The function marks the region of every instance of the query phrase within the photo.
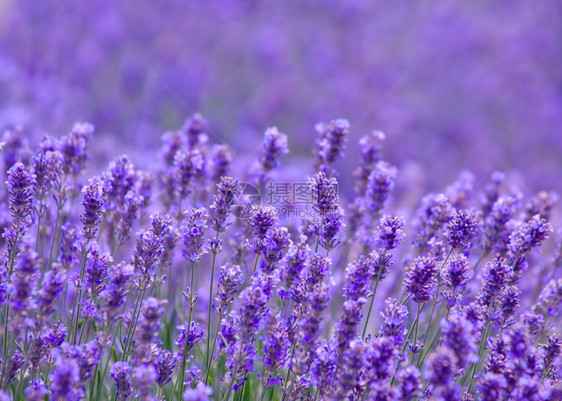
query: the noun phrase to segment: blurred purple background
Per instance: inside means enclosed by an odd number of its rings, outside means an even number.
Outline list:
[[[355,165],[356,141],[374,128],[387,133],[384,155],[406,174],[415,174],[428,189],[439,189],[454,179],[463,168],[469,168],[483,182],[493,170],[518,171],[532,191],[544,188],[562,191],[562,23],[562,1],[522,2],[500,1],[491,4],[461,1],[432,4],[427,2],[349,1],[187,1],[173,0],[133,2],[4,0],[0,2],[0,126],[22,123],[28,136],[65,134],[75,121],[92,121],[96,127],[98,161],[102,163],[126,151],[139,161],[139,154],[154,154],[163,131],[180,128],[186,117],[198,110],[211,122],[211,141],[226,140],[241,152],[258,151],[264,129],[273,124],[289,135],[292,157],[308,157],[315,141],[314,123],[344,116],[354,125],[343,170],[350,171]]]

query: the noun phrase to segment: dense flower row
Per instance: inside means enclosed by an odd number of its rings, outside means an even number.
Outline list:
[[[194,114],[182,129],[164,134],[158,170],[139,170],[126,155],[117,158],[100,174],[86,181],[83,176],[94,126],[77,123],[69,134],[60,138],[44,137],[35,150],[21,148],[21,130],[7,130],[4,134],[3,167],[7,181],[1,192],[0,223],[3,227],[0,299],[2,309],[1,400],[104,400],[406,400],[558,400],[562,398],[560,324],[562,244],[547,240],[553,231],[551,223],[555,194],[542,192],[528,201],[514,188],[506,187],[503,174],[495,173],[481,195],[473,188],[473,178],[466,172],[442,193],[424,196],[418,210],[394,215],[392,193],[399,170],[381,157],[384,134],[377,131],[362,138],[359,165],[356,171],[355,197],[339,196],[337,164],[344,156],[349,123],[341,119],[317,126],[318,136],[313,165],[316,170],[308,180],[311,198],[304,221],[279,218],[275,205],[259,205],[244,196],[242,180],[263,191],[288,150],[287,137],[276,128],[266,130],[261,155],[239,180],[229,176],[236,155],[226,145],[209,145],[202,117]]]

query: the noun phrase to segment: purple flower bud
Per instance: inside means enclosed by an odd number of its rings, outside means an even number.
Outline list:
[[[59,149],[63,156],[64,160],[63,166],[65,174],[76,176],[84,170],[86,161],[88,160],[87,147],[94,131],[94,125],[87,123],[75,123],[70,133],[60,139],[59,145]]]
[[[380,151],[382,147],[382,143],[385,138],[385,134],[380,131],[374,131],[369,134],[362,137],[359,141],[361,148],[361,159],[359,167],[354,172],[354,176],[357,178],[355,186],[355,190],[360,197],[364,196],[369,181],[369,177],[373,169],[374,164],[380,160]]]
[[[35,177],[30,167],[29,169],[21,163],[16,163],[9,169],[7,184],[9,195],[9,208],[14,224],[29,224],[28,220],[32,213],[32,202],[34,193]]]
[[[44,322],[55,310],[55,305],[59,296],[63,289],[67,279],[67,275],[65,270],[60,265],[55,263],[50,270],[45,273],[40,291],[38,306],[38,315]]]
[[[157,377],[157,373],[155,367],[152,365],[146,364],[142,364],[134,369],[133,376],[133,380],[137,391],[136,395],[139,401],[153,401],[152,385],[156,381]]]
[[[183,395],[183,401],[211,401],[210,395],[211,397],[213,390],[200,381],[195,388],[190,388],[186,389]]]
[[[418,213],[418,225],[416,234],[413,243],[420,253],[423,253],[427,249],[430,242],[438,233],[444,224],[448,222],[453,211],[453,209],[446,196],[442,194],[429,194],[422,201],[422,205]]]
[[[116,265],[112,265],[109,270],[109,283],[105,291],[104,297],[106,301],[105,306],[106,319],[108,324],[121,317],[120,314],[128,293],[129,282],[134,273],[134,269],[132,265],[123,262]]]
[[[144,198],[132,191],[128,191],[123,200],[123,205],[118,209],[119,219],[116,231],[117,238],[120,244],[124,244],[128,240],[132,226],[137,217],[138,211],[144,204]]]
[[[317,171],[322,172],[329,176],[333,176],[335,172],[333,166],[338,160],[342,158],[346,143],[346,138],[350,129],[350,125],[348,121],[344,119],[336,119],[327,124],[323,123],[318,123],[315,128],[318,134],[318,138],[316,142],[315,159],[315,167]]]
[[[405,324],[408,314],[406,306],[402,305],[395,299],[390,298],[385,301],[386,306],[383,312],[380,314],[383,320],[380,330],[381,336],[391,338],[397,346],[404,344],[406,331]]]
[[[101,185],[99,179],[95,178],[90,180],[90,184],[83,189],[84,196],[82,204],[84,206],[84,210],[80,217],[83,224],[83,235],[87,240],[91,240],[97,236],[102,217],[104,198],[104,193]]]
[[[212,173],[212,179],[214,183],[219,183],[222,177],[226,177],[230,170],[230,166],[232,163],[234,156],[232,151],[227,145],[222,144],[213,146],[211,157]]]
[[[553,230],[551,224],[550,224],[538,214],[534,216],[527,222],[520,225],[516,231],[511,234],[508,249],[514,258],[519,258],[528,253],[532,249],[540,246],[542,242],[546,239]]]
[[[177,355],[172,353],[168,350],[164,350],[156,346],[152,353],[151,360],[156,368],[157,372],[157,377],[156,381],[159,387],[162,388],[168,383],[169,383],[172,377],[172,373],[174,369],[178,359]]]
[[[484,280],[482,292],[479,299],[481,305],[488,306],[494,297],[498,295],[503,287],[506,285],[513,275],[513,271],[510,266],[507,265],[505,259],[497,258],[487,263],[484,270],[483,280]]]
[[[461,210],[454,212],[447,226],[447,230],[445,234],[448,244],[454,248],[468,249],[471,245],[471,240],[475,237],[477,225],[478,223],[476,218],[473,213],[467,210]]]
[[[234,298],[239,289],[240,285],[243,283],[243,279],[240,266],[228,263],[220,267],[218,275],[216,304],[217,311],[221,314],[226,313]]]
[[[311,187],[312,200],[313,204],[313,210],[321,216],[326,216],[335,211],[339,207],[338,205],[339,199],[337,189],[337,182],[335,178],[327,178],[323,172],[319,172],[312,177],[308,179],[309,184]]]
[[[161,300],[151,297],[143,301],[138,325],[138,332],[135,336],[135,339],[141,347],[150,347],[158,337],[158,332],[161,327],[160,319],[164,314],[165,310],[166,300]]]
[[[108,276],[108,266],[112,263],[112,259],[108,252],[101,254],[98,246],[95,242],[90,244],[87,251],[86,274],[85,278],[86,284],[86,289],[92,298],[97,298],[102,291],[104,290]]]
[[[144,286],[154,279],[155,272],[154,271],[156,265],[163,251],[162,243],[163,241],[161,236],[156,236],[152,230],[148,230],[138,234],[136,245],[132,260],[135,270],[139,272],[141,281],[139,284]]]
[[[133,164],[126,155],[122,155],[109,163],[109,165],[106,171],[103,175],[104,188],[107,199],[107,209],[112,211],[122,204],[127,193],[134,190],[135,184],[138,177]]]
[[[259,158],[260,168],[263,173],[267,173],[269,172],[279,165],[279,159],[281,155],[289,152],[287,141],[287,135],[283,134],[275,127],[271,127],[266,129],[264,136],[264,141],[262,145],[262,153]]]
[[[413,300],[418,303],[426,302],[430,299],[434,292],[437,284],[437,277],[438,268],[435,259],[427,257],[418,257],[413,262],[405,276],[404,282],[407,292],[411,294]]]
[[[192,181],[198,171],[203,168],[203,156],[199,150],[193,150],[187,153],[179,151],[175,154],[174,161],[174,177],[176,185],[176,190],[183,199],[192,192]]]
[[[116,389],[116,400],[121,401],[125,401],[131,398],[132,392],[132,367],[126,362],[116,362],[111,369],[110,373],[110,377],[114,380]]]
[[[385,203],[394,187],[397,173],[397,168],[384,161],[380,161],[375,165],[373,170],[369,176],[364,199],[364,205],[374,219],[378,216],[384,207]]]
[[[184,213],[185,219],[185,223],[182,228],[183,242],[184,247],[182,251],[183,257],[189,261],[194,262],[198,261],[205,252],[204,245],[204,234],[207,227],[206,223],[208,216],[205,208],[201,208],[197,209],[193,208],[192,209]]]
[[[37,379],[32,381],[29,386],[24,391],[25,400],[30,401],[43,401],[49,392],[43,381],[41,379]]]
[[[235,201],[239,191],[238,185],[238,181],[230,177],[221,177],[220,181],[217,185],[217,192],[213,197],[213,201],[210,207],[211,223],[212,229],[218,232],[224,232],[230,223],[226,221],[232,207]]]
[[[284,256],[285,250],[290,241],[287,227],[275,227],[268,231],[262,242],[262,257],[260,266],[266,273],[272,273],[277,268]]]
[[[376,241],[377,245],[387,251],[394,249],[399,246],[402,241],[405,237],[405,234],[403,230],[405,222],[403,217],[384,215],[381,219],[376,234]]]
[[[556,316],[559,314],[560,308],[562,304],[562,277],[557,279],[551,279],[546,285],[541,292],[539,296],[538,307],[541,312],[546,316]]]
[[[187,329],[187,324],[182,325],[178,327],[178,337],[176,343],[181,352],[188,354],[193,347],[203,339],[205,332],[198,323],[192,321],[189,332],[188,334]]]

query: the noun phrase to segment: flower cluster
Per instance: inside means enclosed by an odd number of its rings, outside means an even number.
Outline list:
[[[3,326],[0,366],[1,399],[102,400],[327,400],[560,400],[562,345],[560,330],[562,245],[548,241],[557,223],[553,193],[542,192],[527,202],[516,189],[504,190],[502,176],[496,173],[479,198],[473,174],[465,171],[441,192],[417,199],[402,200],[397,168],[382,159],[381,146],[385,134],[376,131],[362,138],[354,194],[348,195],[344,176],[335,166],[343,156],[350,123],[343,119],[320,125],[313,173],[306,181],[312,198],[303,221],[284,216],[269,204],[244,203],[229,148],[209,143],[207,122],[198,114],[189,119],[181,130],[164,134],[159,164],[144,172],[126,156],[116,157],[102,175],[86,180],[85,172],[92,126],[80,123],[61,140],[45,137],[36,153],[24,157],[12,150],[2,158],[8,185],[0,198],[0,222],[4,228],[0,266],[0,302]],[[288,149],[286,135],[270,127],[255,164],[261,189]]]

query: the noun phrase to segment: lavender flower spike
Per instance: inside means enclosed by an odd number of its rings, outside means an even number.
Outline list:
[[[83,189],[84,196],[83,201],[84,210],[81,216],[81,220],[83,224],[83,235],[89,242],[97,236],[102,217],[104,198],[104,194],[102,186],[98,178],[90,179],[90,184]]]

